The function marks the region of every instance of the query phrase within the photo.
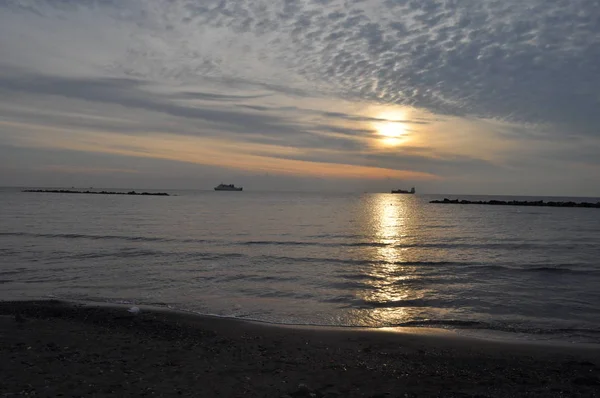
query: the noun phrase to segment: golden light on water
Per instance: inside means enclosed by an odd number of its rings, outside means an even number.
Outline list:
[[[367,283],[370,287],[359,293],[362,299],[374,305],[369,311],[368,320],[376,320],[376,324],[393,324],[400,323],[410,318],[407,307],[393,304],[407,300],[415,299],[415,293],[410,282],[415,276],[416,272],[414,265],[410,265],[411,255],[410,248],[402,247],[402,242],[409,238],[411,225],[411,213],[409,204],[410,198],[386,194],[369,196],[365,208],[370,209],[365,215],[368,219],[368,229],[366,233],[372,236],[375,246],[371,249],[370,258],[372,262],[364,272],[370,276]]]
[[[404,215],[406,205],[396,197],[390,197],[387,195],[378,195],[376,203],[374,203],[374,225],[377,229],[376,232],[377,240],[382,246],[377,247],[377,260],[389,263],[394,263],[401,262],[403,258],[403,251],[397,247],[402,237],[405,220]]]

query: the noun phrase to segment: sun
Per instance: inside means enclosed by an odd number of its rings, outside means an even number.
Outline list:
[[[404,135],[406,132],[405,126],[401,123],[388,121],[389,122],[383,122],[378,125],[377,128],[379,135],[389,138],[398,138]]]
[[[406,128],[403,123],[390,121],[382,122],[375,127],[377,132],[381,137],[381,143],[387,146],[396,146],[401,144],[406,133]]]
[[[369,124],[369,129],[373,134],[370,141],[373,146],[379,150],[389,151],[401,146],[409,144],[415,139],[414,135],[418,132],[412,122],[412,116],[415,111],[411,108],[407,107],[385,106],[386,107],[373,108],[369,110],[371,120]]]

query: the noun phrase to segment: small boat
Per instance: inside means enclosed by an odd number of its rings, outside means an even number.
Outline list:
[[[242,191],[243,189],[243,187],[237,187],[233,184],[219,184],[218,186],[213,189],[216,191]]]
[[[393,190],[390,192],[393,194],[415,194],[416,192],[415,188],[413,187],[410,191],[402,190],[403,189]]]

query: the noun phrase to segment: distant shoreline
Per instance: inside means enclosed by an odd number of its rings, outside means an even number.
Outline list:
[[[428,203],[437,204],[468,204],[485,205],[508,206],[524,206],[551,207],[574,208],[600,208],[600,202],[595,203],[585,202],[581,202],[579,203],[570,201],[566,202],[560,202],[552,201],[546,202],[542,200],[538,201],[504,201],[500,200],[480,201],[459,200],[459,199],[452,200],[445,198],[442,200],[433,200]]]
[[[161,192],[157,193],[143,192],[139,193],[135,191],[124,192],[106,191],[90,191],[60,190],[24,190],[21,192],[34,193],[49,193],[72,194],[86,194],[109,195],[119,195],[158,196],[171,196],[167,193]]]

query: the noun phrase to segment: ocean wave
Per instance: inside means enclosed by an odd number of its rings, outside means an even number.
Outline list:
[[[346,274],[341,277],[341,281],[335,280],[326,286],[333,288],[354,290],[358,289],[363,290],[374,291],[379,289],[381,285],[390,286],[401,286],[405,288],[417,289],[423,287],[430,287],[436,285],[445,285],[469,283],[470,279],[466,277],[462,277],[456,276],[448,277],[444,275],[437,277],[418,275],[414,275],[408,278],[404,278],[400,280],[390,280],[390,277],[403,276],[403,273],[398,273],[386,275],[374,275],[366,274]]]
[[[29,270],[26,268],[16,268],[18,269],[4,270],[6,271],[0,270],[0,276],[6,276],[13,275],[17,275],[27,271]]]
[[[308,246],[331,247],[383,247],[392,246],[392,244],[377,242],[328,242],[306,241],[242,241],[238,242],[233,242],[233,244],[248,246]]]
[[[425,228],[430,229],[452,229],[457,227],[457,225],[451,224],[447,225],[428,225],[424,226]]]
[[[217,253],[195,252],[185,252],[162,250],[126,248],[128,249],[122,249],[110,251],[77,253],[65,252],[53,253],[45,258],[45,264],[61,260],[82,260],[105,259],[129,259],[149,257],[155,259],[157,258],[172,257],[176,260],[185,260],[200,259],[204,261],[215,261],[230,258],[241,258],[246,256],[240,253]]]
[[[350,308],[351,304],[356,301],[356,297],[352,295],[337,295],[339,296],[332,297],[328,297],[320,299],[321,302],[329,303],[346,304],[345,308]]]
[[[554,267],[546,266],[541,267],[523,268],[519,269],[522,271],[529,272],[556,273],[565,274],[571,273],[575,273],[592,274],[600,272],[600,270],[580,270],[569,268],[562,268],[559,266]]]
[[[442,318],[416,319],[393,323],[378,323],[367,326],[362,323],[335,323],[289,319],[277,319],[277,317],[265,316],[255,312],[251,315],[239,315],[239,309],[228,313],[227,311],[218,313],[199,311],[180,304],[168,303],[162,301],[130,299],[126,300],[72,295],[64,296],[51,295],[53,299],[82,301],[87,302],[101,302],[115,304],[133,304],[154,306],[167,308],[199,315],[217,316],[223,318],[242,319],[251,321],[277,325],[352,328],[357,327],[376,330],[382,328],[435,328],[440,329],[491,332],[500,332],[533,336],[540,336],[541,340],[554,339],[558,341],[572,341],[600,343],[600,328],[583,326],[575,327],[548,327],[539,325],[508,321],[494,320],[483,321],[470,319]],[[247,291],[263,298],[277,298],[312,299],[313,295],[294,292],[264,291],[258,292],[255,288]],[[339,296],[325,300],[332,303],[342,303],[348,301],[351,296]]]
[[[341,278],[351,280],[379,280],[384,281],[388,279],[388,278],[382,275],[381,276],[377,275],[374,275],[366,273],[344,273],[337,275]]]
[[[539,273],[564,274],[587,274],[591,275],[600,273],[600,270],[586,269],[579,269],[573,268],[581,265],[576,264],[559,264],[551,266],[544,266],[523,264],[519,266],[509,266],[494,264],[483,264],[479,265],[470,266],[471,269],[481,269],[487,271],[514,272]]]
[[[396,327],[441,327],[445,326],[450,327],[483,328],[491,329],[491,324],[485,322],[465,320],[444,319],[436,320],[426,319],[428,320],[416,320],[393,324],[389,326]]]
[[[464,243],[457,242],[451,243],[387,243],[374,241],[350,242],[331,242],[309,241],[288,241],[262,240],[260,241],[244,241],[232,242],[231,244],[247,246],[306,246],[329,247],[388,247],[400,249],[409,249],[413,248],[420,249],[426,248],[435,249],[498,249],[509,250],[532,249],[546,249],[549,247],[556,247],[556,244],[538,243]],[[575,245],[575,243],[569,243],[569,247]],[[585,246],[589,244],[581,244]]]
[[[345,281],[329,283],[326,285],[330,288],[342,290],[367,290],[373,287],[368,283],[361,282],[357,280],[353,281]],[[353,299],[354,299],[354,296],[348,296]],[[368,279],[366,278],[360,278],[363,279]]]
[[[289,298],[301,300],[313,299],[314,295],[307,293],[303,293],[288,291],[289,292],[281,291],[262,291],[258,292],[253,289],[242,289],[243,292],[247,292],[256,293],[257,297],[266,298]]]
[[[328,263],[345,265],[362,266],[385,265],[410,266],[422,266],[426,267],[449,266],[471,266],[479,263],[471,262],[439,261],[393,261],[370,259],[352,259],[321,257],[298,257],[284,256],[262,255],[256,257],[264,260],[292,262],[311,263]]]
[[[433,299],[416,299],[394,300],[381,301],[361,299],[355,301],[355,307],[364,309],[377,308],[390,308],[413,307],[436,308],[453,308],[457,306],[457,302],[455,300],[449,301]]]
[[[482,243],[472,242],[459,242],[455,241],[451,243],[440,242],[426,243],[388,243],[376,241],[374,237],[372,241],[346,241],[326,242],[315,240],[291,240],[287,241],[277,240],[256,240],[240,241],[232,240],[172,238],[153,236],[92,235],[88,234],[61,234],[18,232],[0,232],[0,236],[12,236],[69,239],[110,240],[119,240],[133,242],[193,243],[198,244],[202,243],[226,246],[303,246],[326,247],[390,247],[400,249],[467,249],[526,250],[556,248],[571,249],[577,247],[596,247],[595,243],[589,242],[498,242],[486,242]],[[354,238],[358,235],[350,235]]]
[[[267,275],[249,274],[237,274],[235,275],[231,275],[219,277],[219,276],[215,277],[220,281],[235,281],[240,280],[258,282],[275,282],[294,281],[299,278],[293,277],[287,277]]]
[[[49,238],[72,239],[106,240],[120,240],[136,242],[174,242],[178,240],[176,239],[159,237],[135,236],[104,235],[73,234],[54,234],[40,233],[18,232],[0,232],[0,236],[11,236],[32,237]]]
[[[316,235],[311,235],[307,237],[310,238],[314,238],[318,239],[329,238],[335,239],[339,238],[348,239],[364,239],[366,235],[352,234],[318,234]]]
[[[458,329],[474,329],[496,331],[511,333],[520,333],[534,335],[569,335],[571,336],[584,334],[585,335],[596,335],[600,338],[600,329],[596,328],[546,328],[522,325],[516,325],[504,322],[488,322],[468,320],[446,319],[428,319],[424,320],[415,320],[393,324],[389,327],[428,327]]]
[[[388,266],[430,268],[439,268],[438,272],[444,272],[443,268],[458,268],[473,272],[497,273],[511,273],[520,272],[555,275],[565,274],[594,275],[600,274],[600,269],[593,269],[589,263],[544,263],[522,264],[514,262],[502,263],[463,261],[390,261],[382,259],[329,257],[323,256],[288,256],[265,255],[258,251],[254,253],[234,248],[240,245],[259,246],[263,245],[294,246],[310,245],[315,246],[338,247],[387,247],[391,244],[368,242],[355,242],[337,243],[294,241],[251,241],[229,242],[201,239],[184,239],[136,236],[69,234],[52,234],[21,232],[0,232],[0,236],[21,236],[68,239],[89,239],[93,240],[112,239],[133,242],[170,242],[219,243],[211,246],[205,245],[178,247],[174,251],[167,245],[156,245],[152,248],[141,247],[134,245],[124,248],[113,248],[107,247],[100,251],[75,252],[71,251],[50,252],[34,258],[29,250],[13,251],[8,252],[20,255],[28,261],[49,264],[57,261],[70,260],[86,260],[120,258],[126,259],[141,258],[168,258],[185,263],[195,260],[204,261],[216,261],[236,258],[255,264],[289,265],[303,263],[316,265],[335,264],[357,267]],[[358,269],[354,274],[341,267],[335,271],[337,277],[352,279],[372,279],[373,276],[365,275]],[[461,243],[443,244],[396,245],[392,247],[426,247],[430,248],[455,247]],[[224,253],[219,251],[230,251]]]
[[[0,248],[0,255],[5,256],[16,255],[20,253],[20,251],[8,248]]]

